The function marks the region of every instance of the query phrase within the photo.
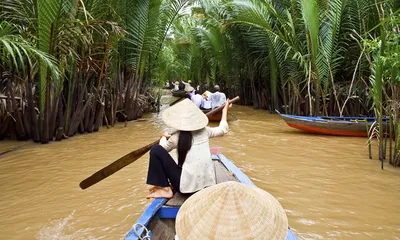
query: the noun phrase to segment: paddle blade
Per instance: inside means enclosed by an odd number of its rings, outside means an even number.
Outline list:
[[[141,148],[134,151],[122,157],[105,167],[84,180],[79,184],[81,188],[81,189],[85,189],[93,185],[110,176],[121,169],[140,158],[142,156],[151,149],[151,147],[159,143],[159,140],[158,140],[154,142]]]

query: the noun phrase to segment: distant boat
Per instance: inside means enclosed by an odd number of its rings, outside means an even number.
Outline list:
[[[213,121],[218,122],[216,121],[221,121],[222,115],[222,110],[214,114],[210,115],[207,116],[209,120],[209,121]],[[206,114],[212,110],[202,110],[204,114]]]
[[[171,239],[175,239],[175,220],[180,207],[188,197],[178,193],[171,199],[157,198],[146,208],[136,223],[126,236],[125,240],[136,240],[143,239],[138,237],[140,234],[142,238],[147,229],[151,238],[152,239],[159,239],[164,240]],[[253,182],[238,168],[227,158],[222,154],[212,156],[214,164],[217,183],[229,181],[236,181],[250,185],[255,186]],[[285,240],[295,240],[297,239],[293,232],[289,229]]]
[[[376,122],[376,118],[372,117],[326,117],[322,116],[312,117],[283,114],[282,114],[277,111],[287,124],[291,127],[310,133],[329,135],[344,136],[351,136],[364,137],[368,136],[368,131],[374,122]],[[386,117],[383,121],[389,121]],[[386,123],[383,125],[386,126]]]
[[[215,113],[211,115],[207,115],[207,116],[209,120],[209,121],[216,122],[221,121],[222,115],[222,110],[220,111]],[[170,106],[172,106],[184,99],[184,97],[178,97],[178,99],[171,103],[170,102]],[[205,114],[206,114],[212,110],[213,109],[205,110],[204,109],[201,111]]]
[[[183,90],[172,90],[171,92],[174,97],[184,97],[186,96],[186,92]]]

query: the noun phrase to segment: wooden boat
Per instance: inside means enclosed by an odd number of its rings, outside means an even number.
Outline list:
[[[326,117],[320,116],[314,117],[300,116],[294,115],[282,114],[277,111],[289,126],[309,133],[322,134],[326,135],[347,136],[351,136],[364,137],[368,136],[368,131],[376,119],[372,117]],[[383,120],[388,121],[388,118]],[[386,129],[386,122],[384,126]]]
[[[210,115],[207,116],[210,122],[211,121],[221,121],[222,115],[222,109],[221,111],[214,114]],[[202,110],[204,114],[206,114],[212,110]]]
[[[150,237],[155,240],[172,240],[175,236],[175,220],[180,207],[188,197],[178,193],[170,200],[162,198],[155,199],[145,210],[136,223],[126,236],[125,240],[139,240],[138,235],[144,236],[147,230]],[[216,173],[217,181],[219,183],[227,181],[236,181],[254,186],[253,182],[238,168],[227,158],[221,154],[212,156]],[[289,227],[286,240],[295,240],[297,239]]]
[[[184,97],[186,96],[186,92],[183,90],[176,90],[178,91],[172,90],[171,92],[174,97]]]

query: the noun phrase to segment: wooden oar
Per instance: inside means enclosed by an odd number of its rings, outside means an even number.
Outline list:
[[[100,170],[95,173],[81,182],[80,185],[81,189],[85,189],[93,185],[110,176],[121,169],[130,164],[138,159],[151,149],[155,145],[159,144],[159,139],[149,144],[126,155],[122,157]],[[211,115],[216,113],[220,111],[224,108],[225,104],[222,105],[207,113],[206,115]],[[230,101],[229,105],[230,104],[239,101],[240,97],[236,97]]]

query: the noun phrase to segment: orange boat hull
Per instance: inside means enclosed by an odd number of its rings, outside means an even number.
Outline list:
[[[321,128],[303,125],[301,124],[291,123],[287,122],[287,124],[291,127],[301,130],[305,132],[319,134],[327,135],[344,136],[349,136],[364,137],[368,136],[367,132],[365,130],[364,132],[360,131],[351,131],[347,130],[331,129]]]

